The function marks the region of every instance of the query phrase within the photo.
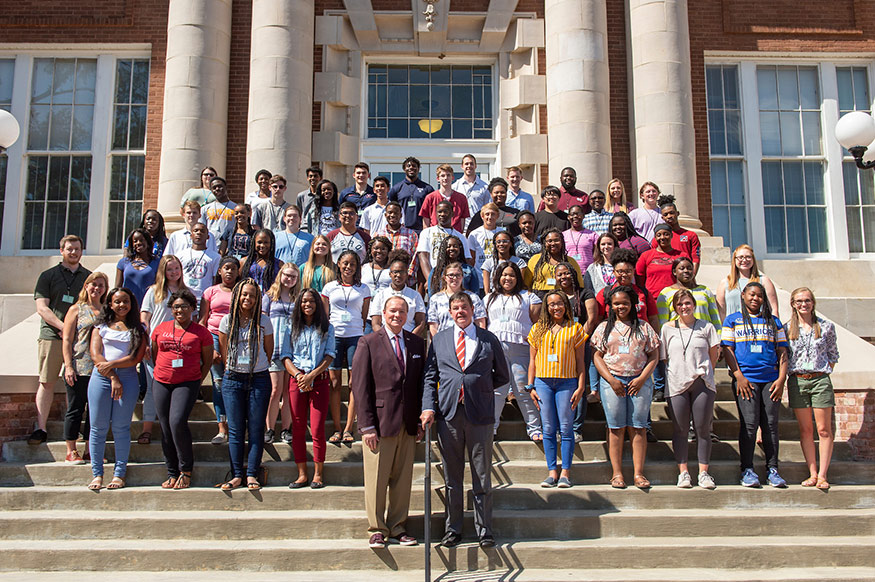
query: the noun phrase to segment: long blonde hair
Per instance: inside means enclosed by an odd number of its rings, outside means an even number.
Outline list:
[[[816,300],[813,292],[808,287],[800,287],[792,291],[790,297],[790,303],[792,314],[787,327],[787,339],[794,340],[798,339],[801,325],[801,318],[795,306],[794,301],[797,294],[806,293],[810,294],[812,301],[812,310],[811,314],[813,319],[812,328],[815,338],[821,338],[821,328],[819,324],[816,312]]]
[[[308,260],[304,266],[300,284],[303,289],[311,288],[316,269],[315,260],[316,255],[314,250],[316,241],[321,239],[325,241],[328,246],[328,251],[324,259],[322,274],[323,285],[336,279],[335,268],[331,252],[331,242],[326,236],[320,234],[315,237],[311,244]]]
[[[760,273],[759,273],[756,259],[753,248],[746,244],[740,244],[732,253],[730,269],[730,273],[727,279],[728,289],[735,289],[737,286],[741,275],[735,260],[737,253],[741,250],[749,250],[752,256],[752,262],[749,282],[760,282]]]
[[[86,288],[87,285],[98,279],[103,279],[105,283],[105,289],[100,301],[101,305],[104,305],[110,286],[108,277],[104,272],[94,271],[86,279],[77,297],[77,304],[85,304],[89,303],[89,297]]]
[[[606,187],[606,199],[607,197],[606,207],[610,207],[610,211],[613,212],[613,205],[614,203],[610,193],[611,186],[616,183],[620,185],[622,193],[621,195],[620,210],[625,211],[628,207],[627,196],[624,183],[618,178],[614,178],[609,181]]]
[[[294,286],[289,289],[289,294],[293,301],[300,289],[301,284],[300,269],[295,263],[288,262],[290,263],[285,263],[278,273],[273,283],[267,292],[268,297],[273,301],[277,301],[281,299],[282,288],[281,277],[283,272],[287,270],[293,270],[298,274],[298,278]]]
[[[155,283],[152,287],[156,302],[158,304],[163,303],[165,299],[169,296],[168,287],[168,281],[166,277],[166,268],[168,263],[172,261],[179,263],[181,274],[179,285],[179,290],[185,289],[189,289],[185,283],[184,268],[180,259],[173,255],[163,255],[158,266],[155,279]]]

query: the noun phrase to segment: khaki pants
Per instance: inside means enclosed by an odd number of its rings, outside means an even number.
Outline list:
[[[415,444],[415,438],[402,430],[401,434],[391,437],[380,437],[376,452],[363,445],[365,492],[365,503],[369,526],[368,530],[371,534],[379,532],[388,537],[395,537],[406,532],[405,526],[408,515],[410,502]]]

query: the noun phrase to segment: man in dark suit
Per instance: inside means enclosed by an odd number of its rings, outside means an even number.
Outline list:
[[[359,340],[352,365],[350,387],[354,395],[359,426],[362,433],[365,487],[365,503],[369,526],[371,548],[384,548],[388,538],[401,545],[414,546],[418,541],[406,532],[412,480],[415,446],[422,433],[419,418],[422,390],[421,380],[425,366],[426,345],[423,339],[402,329],[407,320],[408,304],[401,296],[388,298],[383,308],[383,326],[379,331],[366,335]]]
[[[460,544],[463,520],[465,453],[467,449],[472,475],[476,530],[481,548],[493,547],[495,543],[491,528],[492,514],[491,472],[494,416],[494,390],[510,381],[505,357],[500,341],[491,332],[473,325],[473,302],[467,293],[459,292],[450,297],[450,312],[455,325],[436,334],[430,347],[424,382],[421,420],[424,427],[437,420],[438,442],[441,453],[446,489],[446,532],[441,542],[446,548]]]

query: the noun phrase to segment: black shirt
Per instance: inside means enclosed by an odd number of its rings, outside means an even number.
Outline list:
[[[40,274],[34,292],[34,300],[44,298],[49,300],[49,308],[62,322],[69,308],[75,303],[87,277],[91,274],[89,270],[80,265],[75,272],[66,267],[61,262]],[[61,340],[60,330],[48,324],[45,320],[41,320],[39,339]]]
[[[535,221],[534,232],[537,237],[541,236],[546,229],[553,227],[557,228],[563,232],[571,227],[566,212],[560,210],[554,213],[542,209],[535,214]]]

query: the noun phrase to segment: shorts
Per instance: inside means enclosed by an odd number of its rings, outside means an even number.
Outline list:
[[[787,383],[789,403],[790,408],[828,408],[835,407],[835,398],[832,384],[829,374],[809,379],[804,379],[792,373]]]
[[[281,358],[277,357],[279,358],[272,359],[269,365],[268,372],[278,372],[285,371],[285,368]]]
[[[605,378],[600,378],[600,395],[607,423],[609,429],[620,429],[628,426],[637,429],[646,429],[649,424],[649,415],[651,407],[653,388],[652,376],[649,376],[645,381],[636,395],[617,396]],[[625,384],[636,377],[614,376]]]
[[[55,381],[60,377],[61,369],[63,365],[63,355],[62,340],[46,339],[39,338],[38,341],[38,357],[39,379],[39,383],[50,383]]]
[[[330,370],[340,370],[350,368],[352,364],[358,341],[361,336],[353,337],[335,337],[335,345],[336,355],[329,367]]]

